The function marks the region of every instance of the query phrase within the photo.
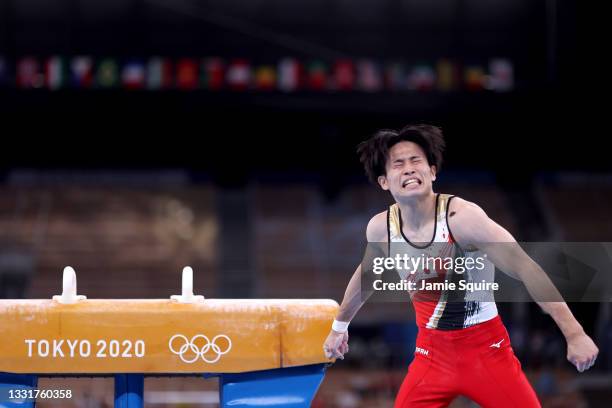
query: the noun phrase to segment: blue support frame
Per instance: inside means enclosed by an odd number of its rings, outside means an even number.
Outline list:
[[[324,377],[328,363],[303,366],[234,374],[202,374],[203,379],[219,375],[219,390],[221,407],[256,407],[267,406],[279,408],[310,408],[313,399]],[[144,408],[144,374],[115,374],[114,378],[115,384],[115,408]],[[29,400],[12,402],[8,401],[8,389],[36,389],[38,384],[38,376],[29,374],[0,373],[0,408],[34,408],[36,400]],[[67,375],[74,377],[80,377],[88,375]]]
[[[17,400],[12,403],[9,399],[9,390],[21,390],[36,389],[38,382],[38,376],[27,374],[0,373],[0,408],[35,408],[35,399],[31,400]]]
[[[114,376],[115,382],[115,401],[114,408],[143,408],[144,378],[144,374],[119,374]]]
[[[323,364],[312,365],[236,374],[223,374],[220,378],[220,393],[221,407],[256,407],[267,406],[279,408],[309,408],[314,397],[323,379],[327,365]]]

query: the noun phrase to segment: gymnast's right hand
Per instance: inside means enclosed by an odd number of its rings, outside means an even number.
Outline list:
[[[344,359],[344,354],[349,351],[348,340],[349,338],[348,331],[341,333],[337,332],[332,329],[326,339],[323,347],[325,354],[327,358],[337,358]]]

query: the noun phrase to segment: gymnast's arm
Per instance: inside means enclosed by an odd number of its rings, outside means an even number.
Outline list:
[[[449,226],[457,243],[464,248],[477,248],[486,253],[488,257],[501,271],[521,280],[532,297],[544,311],[552,317],[565,337],[568,345],[567,359],[581,372],[591,367],[594,363],[598,353],[598,349],[579,323],[575,318],[560,294],[541,267],[524,251],[509,232],[489,218],[481,208],[474,204],[456,197],[449,205]],[[552,299],[552,301],[538,301],[538,299]]]
[[[336,321],[349,323],[354,317],[366,301],[368,296],[362,296],[361,289],[361,265],[359,265],[353,274],[347,286],[342,303],[336,316]],[[329,334],[324,344],[324,349],[328,357],[333,358],[343,358],[344,354],[348,351],[348,331],[340,332],[331,329]],[[366,231],[366,236],[369,243],[387,242],[387,230],[386,211],[378,214],[372,218],[368,224]]]

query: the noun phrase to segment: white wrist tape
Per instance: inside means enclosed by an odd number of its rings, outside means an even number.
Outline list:
[[[332,330],[333,330],[339,333],[344,333],[348,330],[349,324],[351,322],[346,322],[338,321],[334,319],[332,326]]]

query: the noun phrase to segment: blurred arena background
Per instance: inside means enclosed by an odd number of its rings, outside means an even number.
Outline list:
[[[0,177],[0,296],[4,298],[48,298],[61,291],[61,269],[73,265],[79,276],[79,292],[91,298],[163,298],[178,293],[181,267],[191,264],[195,271],[195,291],[208,297],[245,298],[332,298],[341,301],[345,285],[362,255],[368,219],[389,204],[389,197],[367,183],[355,153],[355,145],[379,128],[397,128],[414,121],[441,125],[448,142],[446,161],[434,189],[474,200],[521,241],[611,241],[610,202],[612,198],[612,169],[605,143],[604,114],[589,95],[599,79],[593,66],[601,56],[587,56],[582,45],[591,41],[578,17],[582,12],[576,1],[546,0],[377,0],[245,1],[189,0],[3,0],[0,4]],[[515,350],[545,407],[605,407],[612,396],[612,327],[608,302],[569,305],[602,351],[594,368],[579,376],[565,360],[565,342],[552,321],[534,304],[499,304]],[[315,401],[315,407],[390,407],[412,355],[416,329],[409,304],[368,304],[351,325],[351,353],[330,369]],[[146,380],[145,404],[156,407],[218,406],[215,380],[182,378]],[[77,407],[103,407],[112,405],[112,379],[56,379],[41,380],[41,385],[71,385]],[[457,400],[452,407],[475,406],[468,400]],[[40,407],[57,406],[46,400]]]

